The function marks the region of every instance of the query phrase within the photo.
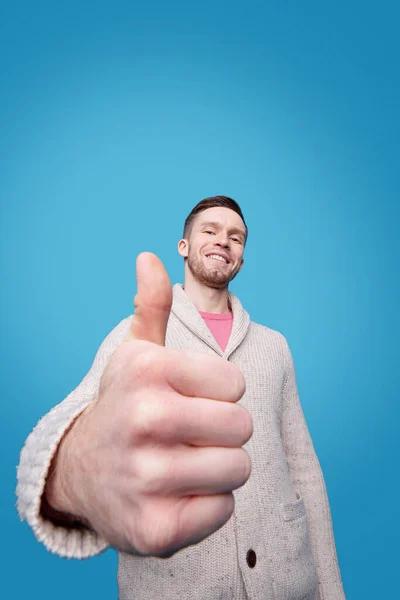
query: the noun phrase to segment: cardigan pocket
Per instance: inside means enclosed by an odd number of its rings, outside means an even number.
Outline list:
[[[294,502],[284,503],[281,504],[281,508],[283,519],[286,521],[290,521],[300,517],[306,514],[306,509],[303,498],[301,497],[299,493],[296,493],[297,498]]]
[[[296,492],[296,500],[280,503],[278,529],[271,557],[271,562],[273,566],[273,586],[277,600],[316,600],[318,592],[318,578],[311,548],[307,510],[302,496]]]

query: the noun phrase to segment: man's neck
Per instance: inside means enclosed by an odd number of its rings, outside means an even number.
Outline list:
[[[228,288],[218,289],[209,287],[193,279],[185,278],[184,291],[197,309],[202,312],[219,313],[227,313],[231,312],[228,300]]]

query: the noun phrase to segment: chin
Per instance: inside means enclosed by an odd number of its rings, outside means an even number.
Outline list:
[[[203,283],[209,287],[217,289],[223,289],[227,287],[232,278],[218,271],[213,270],[212,272],[206,272],[196,273],[196,278]]]
[[[226,289],[229,283],[236,275],[236,273],[226,273],[221,269],[216,268],[198,259],[190,257],[187,264],[194,278],[200,283],[208,287],[216,289]]]
[[[218,281],[210,281],[204,282],[208,287],[216,289],[224,289],[228,287],[229,281],[230,280],[222,282]]]

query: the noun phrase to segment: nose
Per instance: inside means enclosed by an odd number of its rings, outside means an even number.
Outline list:
[[[229,237],[226,233],[222,232],[220,232],[216,237],[214,244],[217,246],[221,246],[225,248],[229,248]]]

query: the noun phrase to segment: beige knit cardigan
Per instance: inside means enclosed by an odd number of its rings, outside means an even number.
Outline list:
[[[233,315],[232,331],[226,350],[222,351],[199,313],[187,296],[181,283],[173,286],[173,304],[167,330],[166,346],[218,355],[237,365],[245,376],[246,390],[240,402],[253,416],[253,435],[244,447],[253,462],[251,476],[244,486],[234,491],[235,510],[228,522],[202,542],[184,549],[167,559],[119,554],[118,573],[119,599],[125,600],[341,600],[345,598],[336,552],[330,509],[324,479],[305,420],[298,395],[292,356],[285,338],[281,333],[252,322],[236,296],[228,293]],[[102,373],[114,349],[122,342],[129,328],[131,316],[119,323],[100,346],[91,368],[78,387],[41,419],[27,439],[22,451],[18,468],[17,507],[21,519],[27,521],[37,538],[50,551],[64,557],[85,559],[108,549],[107,542],[90,529],[68,528],[43,517],[40,512],[41,499],[50,462],[64,433],[72,422],[96,396]],[[251,549],[256,562],[247,560]]]

